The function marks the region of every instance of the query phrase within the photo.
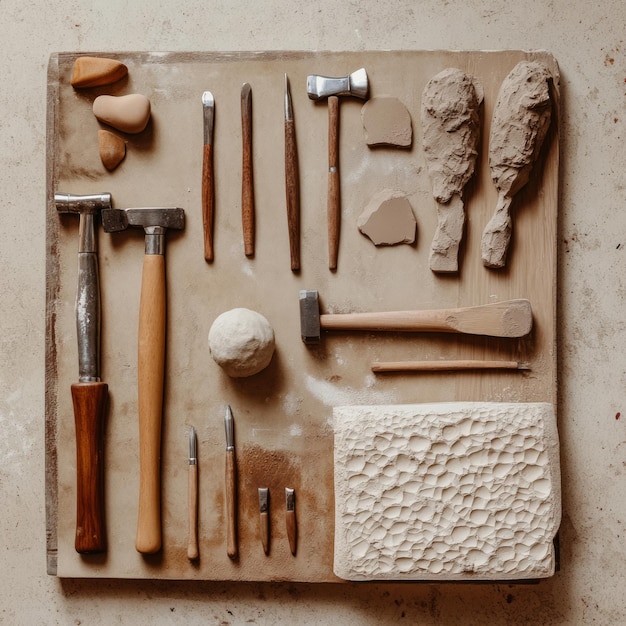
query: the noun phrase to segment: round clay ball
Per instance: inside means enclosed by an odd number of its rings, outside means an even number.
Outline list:
[[[208,337],[209,346],[212,357],[224,370],[228,375],[235,378],[252,376],[265,368],[271,361],[275,347],[274,332],[269,322],[263,315],[246,308],[236,308],[223,313],[216,318],[210,329]]]

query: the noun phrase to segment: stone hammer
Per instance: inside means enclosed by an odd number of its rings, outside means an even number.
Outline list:
[[[524,299],[512,300],[472,307],[431,310],[350,313],[340,314],[320,314],[318,292],[314,290],[301,290],[300,295],[300,315],[302,339],[305,344],[315,344],[321,341],[321,329],[336,330],[392,331],[401,332],[435,332],[458,333],[496,337],[515,338],[522,337],[528,334],[532,327],[532,314],[530,302]]]
[[[307,80],[307,93],[310,99],[317,101],[328,98],[328,122],[329,140],[328,144],[329,164],[327,217],[328,223],[329,269],[336,270],[337,266],[340,224],[340,189],[339,166],[339,119],[338,96],[350,96],[362,99],[366,99],[368,95],[368,77],[365,69],[361,68],[346,77],[338,78],[327,77],[318,75],[308,75]]]
[[[54,197],[57,212],[79,215],[78,274],[76,300],[75,306],[78,350],[79,382],[71,385],[75,423],[76,445],[77,498],[75,548],[78,553],[98,553],[106,551],[104,496],[104,468],[103,447],[105,414],[108,395],[108,385],[100,380],[100,325],[101,305],[97,248],[97,216],[100,211],[111,206],[111,194],[77,195],[57,192]]]
[[[180,208],[128,208],[124,209],[107,209],[102,211],[103,228],[107,232],[117,232],[131,227],[142,227],[145,232],[145,252],[143,264],[139,314],[138,347],[138,393],[140,478],[137,534],[135,546],[138,552],[148,554],[158,552],[161,547],[161,500],[160,461],[165,359],[166,302],[165,275],[165,236],[167,229],[184,229],[184,211]]]

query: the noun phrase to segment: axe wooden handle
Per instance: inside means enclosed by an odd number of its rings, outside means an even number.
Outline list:
[[[106,544],[104,510],[104,468],[103,447],[105,412],[108,393],[108,384],[101,382],[84,382],[71,385],[74,412],[76,436],[77,482],[77,500],[75,550],[80,553],[96,553],[106,551]]]
[[[139,456],[140,466],[138,522],[136,540],[136,550],[142,553],[149,554],[159,551],[161,547],[161,524],[160,501],[161,494],[160,467],[161,438],[165,353],[165,327],[166,309],[165,286],[165,257],[160,254],[148,254],[144,256],[139,317],[138,375],[139,431]]]
[[[328,229],[329,263],[329,269],[337,270],[340,224],[340,189],[338,140],[339,142],[339,101],[337,96],[329,96],[328,101],[328,148],[329,152],[328,193],[327,213]]]
[[[213,148],[212,144],[204,144],[203,149],[202,191],[202,205],[203,223],[204,245],[204,255],[207,262],[213,261],[214,257],[213,235],[214,221],[214,191],[213,168]]]

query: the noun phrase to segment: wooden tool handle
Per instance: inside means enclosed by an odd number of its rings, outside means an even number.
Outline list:
[[[237,528],[237,495],[236,466],[234,450],[226,450],[225,475],[225,488],[226,504],[227,526],[227,553],[230,559],[236,559],[238,555]]]
[[[260,512],[260,528],[261,540],[264,552],[266,555],[269,554],[269,516],[267,512]]]
[[[245,104],[242,103],[242,223],[245,255],[249,257],[254,255],[255,247],[255,225],[254,204],[252,146],[252,112],[251,97],[247,97]]]
[[[160,479],[160,457],[164,374],[166,306],[165,297],[165,259],[163,255],[144,255],[139,318],[138,373],[139,443],[140,478],[138,522],[136,540],[136,551],[148,554],[156,552],[161,548]]]
[[[328,100],[328,125],[329,139],[328,143],[329,155],[328,195],[327,213],[329,257],[329,269],[337,270],[340,224],[340,194],[339,161],[338,143],[339,137],[339,102],[337,96],[330,96]]]
[[[530,301],[523,299],[518,299],[478,306],[450,309],[354,313],[320,315],[320,327],[327,329],[416,332],[449,332],[500,337],[516,338],[525,336],[531,331],[533,322]]]
[[[287,533],[291,554],[295,556],[297,549],[297,530],[296,519],[294,510],[287,510],[285,513],[285,517]]]
[[[84,382],[71,385],[71,389],[74,411],[76,437],[77,473],[77,506],[75,548],[78,553],[97,553],[106,551],[107,545],[105,533],[104,502],[104,465],[103,448],[105,413],[108,394],[108,385],[101,382]]]
[[[188,501],[189,523],[189,538],[187,551],[187,555],[190,560],[197,559],[199,554],[198,545],[198,489],[197,464],[190,464],[188,478]]]
[[[372,363],[371,368],[373,372],[408,372],[413,371],[417,372],[440,371],[474,370],[491,369],[523,369],[517,361],[489,360],[468,360],[434,361],[406,361],[376,362]]]
[[[299,174],[297,150],[295,130],[295,124],[293,120],[287,120],[285,123],[285,169],[287,219],[290,249],[291,271],[297,271],[300,269],[300,217],[299,194]]]
[[[212,262],[214,258],[213,231],[214,227],[214,188],[213,165],[213,148],[212,144],[204,144],[203,149],[202,191],[202,207],[203,223],[204,245],[204,254],[206,262]]]

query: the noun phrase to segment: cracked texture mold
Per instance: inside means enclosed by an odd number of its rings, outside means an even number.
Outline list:
[[[545,403],[458,403],[335,407],[334,411],[335,509],[335,542],[334,573],[346,580],[504,580],[546,578],[555,572],[554,538],[559,526],[561,513],[558,438],[553,406]]]

